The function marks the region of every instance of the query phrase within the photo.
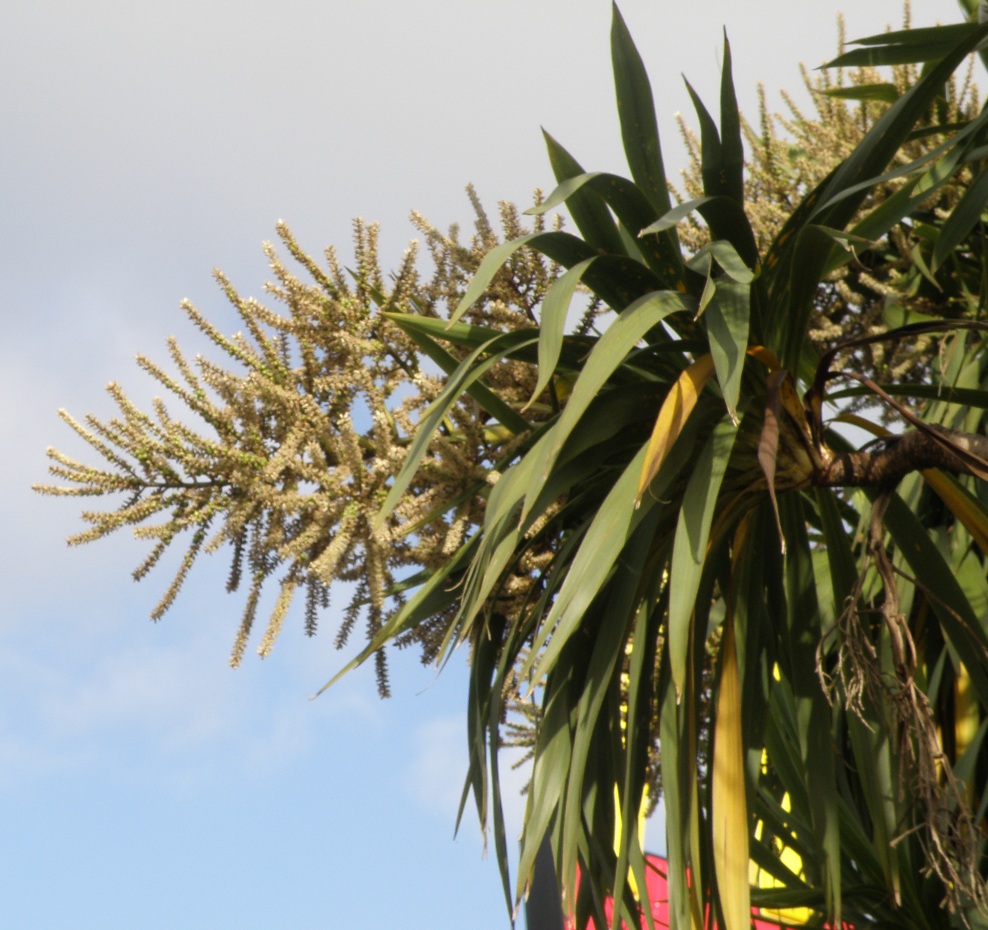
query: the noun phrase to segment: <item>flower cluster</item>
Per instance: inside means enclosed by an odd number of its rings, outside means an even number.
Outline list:
[[[827,68],[812,72],[802,67],[803,82],[815,112],[804,111],[786,91],[781,93],[788,112],[784,115],[770,113],[763,87],[759,87],[759,124],[743,123],[747,146],[744,207],[762,254],[787,222],[797,204],[852,152],[894,101],[915,84],[920,74],[917,65],[903,64],[887,67]],[[936,234],[932,223],[899,223],[877,244],[856,243],[856,260],[839,268],[818,292],[809,337],[821,352],[836,341],[877,334],[925,317],[958,318],[969,312],[970,301],[961,276],[946,268],[934,276],[927,267]],[[928,383],[934,337],[922,336],[908,343],[874,342],[837,361],[838,367],[851,364],[879,380]],[[950,79],[929,125],[946,129],[919,133],[898,152],[893,169],[932,151],[947,138],[950,128],[975,118],[981,109],[973,58],[962,80]],[[689,165],[683,173],[684,200],[703,195],[700,140],[679,115],[679,128],[689,156]],[[956,182],[939,189],[922,208],[933,218],[943,219],[958,201],[972,175],[964,170]],[[895,176],[876,185],[858,213],[860,218],[900,190],[909,178]],[[694,214],[679,227],[683,245],[694,251],[706,243],[710,234]],[[843,19],[838,19],[838,51],[844,53],[846,41]],[[904,11],[903,29],[911,26],[908,2]]]
[[[271,306],[242,296],[220,271],[215,277],[243,323],[244,332],[225,336],[191,302],[182,303],[185,314],[216,348],[224,364],[198,355],[189,360],[174,338],[167,344],[176,375],[142,355],[136,361],[186,413],[178,420],[159,397],[145,413],[113,382],[107,387],[120,412],[108,420],[59,414],[104,460],[96,468],[49,448],[51,475],[67,484],[36,486],[47,494],[124,498],[118,507],[82,512],[88,528],[70,538],[70,544],[88,543],[127,526],[152,549],[133,574],[137,580],[147,575],[173,543],[186,539],[184,558],[151,617],[158,619],[171,606],[197,556],[227,548],[233,555],[226,590],[247,589],[246,603],[230,661],[238,666],[254,630],[262,590],[273,580],[279,591],[259,641],[258,653],[269,654],[295,596],[304,591],[306,632],[313,635],[332,582],[348,582],[353,593],[335,640],[342,646],[361,617],[371,638],[401,601],[399,580],[417,570],[442,564],[483,517],[484,495],[464,493],[484,479],[504,440],[466,400],[452,408],[431,442],[408,494],[380,526],[374,522],[421,415],[442,389],[442,373],[430,367],[410,338],[386,316],[391,311],[446,318],[459,301],[475,269],[498,238],[473,189],[467,189],[476,214],[474,234],[464,243],[455,227],[444,235],[416,213],[412,221],[424,237],[434,268],[429,278],[419,274],[415,241],[388,280],[379,268],[376,226],[354,221],[354,269],[345,268],[332,248],[321,265],[302,250],[284,223],[276,229],[283,246],[308,279],[291,271],[270,243],[264,247],[275,280],[265,286]],[[466,318],[510,329],[533,325],[538,304],[557,271],[534,253],[518,252]],[[507,362],[492,369],[488,383],[505,402],[521,409],[535,386],[533,366]],[[527,232],[514,206],[501,204],[501,233],[509,239]],[[436,653],[436,627],[427,625],[414,634],[427,660]],[[389,692],[384,654],[377,654],[379,691]]]

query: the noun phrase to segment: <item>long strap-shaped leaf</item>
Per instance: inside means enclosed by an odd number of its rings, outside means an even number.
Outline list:
[[[658,214],[669,211],[671,203],[664,167],[652,91],[644,65],[618,8],[613,4],[611,46],[618,114],[625,151],[632,177],[651,202]],[[666,237],[672,262],[680,262],[678,243],[674,232]]]
[[[660,291],[646,295],[633,303],[611,324],[591,351],[584,368],[574,385],[566,406],[553,429],[553,442],[547,446],[536,480],[545,480],[567,439],[601,389],[631,351],[651,329],[672,313],[683,311],[686,307],[682,295],[668,291]],[[523,520],[535,497],[534,492],[528,496],[522,516]]]
[[[713,430],[695,465],[684,495],[675,534],[669,581],[670,597],[668,623],[669,655],[673,680],[677,695],[681,695],[684,685],[692,631],[692,619],[701,577],[707,553],[707,546],[720,487],[738,431],[737,425],[726,416]]]
[[[721,648],[721,673],[717,694],[711,788],[711,815],[715,870],[726,930],[749,930],[751,922],[749,885],[749,854],[748,841],[749,827],[746,796],[741,694],[733,620],[728,616]]]
[[[568,179],[560,184],[543,203],[526,211],[530,215],[542,215],[578,194],[585,187],[589,187],[610,207],[626,229],[635,234],[654,223],[657,215],[653,206],[634,183],[620,176],[604,172],[590,172]],[[638,244],[649,267],[655,272],[666,287],[670,287],[681,278],[682,265],[681,261],[671,268],[664,246],[667,236],[648,237]]]
[[[841,840],[838,812],[837,772],[831,737],[831,709],[816,677],[817,647],[822,632],[819,627],[820,611],[802,497],[789,493],[780,500],[780,514],[788,546],[786,562],[786,594],[785,673],[793,692],[793,706],[806,790],[806,808],[810,812],[818,859],[814,864],[821,877],[828,919],[836,926],[840,926],[842,905]]]
[[[562,347],[568,311],[572,297],[585,271],[596,259],[590,258],[575,265],[555,281],[545,296],[542,303],[538,350],[538,380],[526,408],[531,405],[547,386],[555,371]]]

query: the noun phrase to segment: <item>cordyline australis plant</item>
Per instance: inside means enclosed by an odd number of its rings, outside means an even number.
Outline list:
[[[246,369],[245,376],[171,352],[184,381],[141,363],[213,429],[208,438],[176,423],[159,402],[152,420],[114,388],[124,419],[75,425],[110,464],[94,470],[52,452],[73,494],[130,493],[122,511],[89,514],[90,538],[131,523],[163,549],[182,529],[193,533],[186,565],[197,551],[234,545],[232,584],[252,577],[240,643],[246,642],[263,579],[280,574],[281,595],[260,648],[268,649],[295,589],[306,587],[310,627],[330,580],[358,583],[342,636],[366,606],[370,640],[354,665],[394,642],[420,641],[440,663],[461,643],[470,646],[469,779],[482,824],[491,826],[510,908],[524,895],[540,845],[551,848],[563,903],[578,925],[605,925],[604,900],[614,899],[613,926],[652,918],[636,896],[647,885],[638,819],[657,735],[666,812],[672,926],[747,928],[754,906],[786,923],[930,928],[987,922],[988,694],[988,466],[983,213],[988,202],[988,117],[950,79],[988,40],[988,24],[904,30],[862,40],[832,68],[894,66],[890,81],[868,70],[819,88],[836,101],[863,99],[857,142],[815,175],[807,152],[783,151],[763,119],[761,176],[745,178],[743,139],[726,44],[718,120],[697,97],[699,169],[687,202],[674,202],[664,171],[651,90],[638,53],[616,8],[611,38],[619,117],[631,178],[587,172],[551,136],[546,139],[558,188],[532,210],[536,227],[526,232],[506,207],[506,241],[498,244],[482,216],[472,249],[425,228],[439,269],[431,282],[418,282],[410,258],[387,285],[377,270],[371,231],[358,227],[357,269],[346,273],[330,252],[328,274],[282,236],[316,284],[302,285],[270,253],[287,317],[240,298],[224,283],[250,334],[227,340],[188,307],[205,334]],[[539,704],[517,884],[509,881],[498,763],[509,695],[530,691]],[[774,220],[764,202],[749,203],[753,183],[792,197]],[[541,216],[564,203],[579,234],[544,228]],[[864,427],[876,438],[857,449],[834,429],[842,420]],[[580,325],[569,322],[576,293],[591,295]],[[897,369],[895,346],[913,346],[913,361]],[[889,410],[898,432],[861,414]],[[831,400],[845,411],[824,419]]]

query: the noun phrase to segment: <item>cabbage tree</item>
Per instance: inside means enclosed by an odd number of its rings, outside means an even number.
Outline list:
[[[987,923],[988,753],[988,454],[983,309],[988,296],[983,215],[988,204],[988,114],[948,114],[951,76],[988,41],[988,26],[975,21],[864,38],[833,67],[918,64],[907,86],[890,81],[857,88],[881,113],[850,153],[813,186],[793,186],[790,215],[767,243],[755,233],[746,201],[744,141],[726,41],[719,102],[711,110],[691,91],[700,128],[700,192],[684,203],[669,194],[649,79],[616,7],[611,38],[618,112],[630,177],[585,170],[557,140],[545,136],[557,188],[530,211],[535,227],[486,246],[478,267],[446,243],[435,288],[413,286],[410,263],[389,283],[377,274],[369,238],[355,272],[321,268],[284,233],[284,241],[316,282],[304,287],[272,255],[284,316],[228,293],[249,326],[248,337],[225,338],[191,307],[192,320],[248,373],[242,377],[171,352],[182,378],[141,363],[209,425],[208,437],[178,425],[159,402],[152,420],[116,389],[121,419],[72,424],[110,463],[99,471],[54,452],[56,473],[82,494],[129,493],[121,510],[91,514],[82,542],[130,524],[156,543],[142,575],[183,530],[193,538],[164,608],[198,552],[233,545],[232,587],[252,578],[235,659],[250,636],[261,583],[280,570],[280,594],[260,649],[269,650],[296,590],[307,590],[307,624],[331,580],[357,585],[342,636],[364,609],[369,641],[353,665],[416,638],[442,664],[461,646],[469,650],[468,775],[464,795],[491,831],[511,910],[524,895],[540,845],[549,844],[566,912],[604,926],[603,901],[615,900],[614,922],[637,920],[646,869],[638,823],[657,751],[666,813],[672,926],[747,928],[752,908],[812,924],[927,928]],[[883,326],[823,344],[811,337],[821,296],[845,270],[874,267],[895,242],[909,246],[885,267]],[[509,876],[499,763],[511,707],[534,705],[533,767],[517,876]],[[922,341],[929,347],[924,380],[883,381],[862,362],[871,347]],[[951,295],[948,312],[917,313],[908,300],[920,286]],[[550,226],[543,218],[556,207],[567,209],[576,231]],[[703,238],[687,247],[678,232],[691,222]]]

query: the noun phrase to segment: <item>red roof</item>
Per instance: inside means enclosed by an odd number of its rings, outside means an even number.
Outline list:
[[[666,859],[653,854],[646,854],[647,871],[646,875],[647,889],[647,897],[656,929],[669,927],[668,888],[666,878],[668,865]],[[781,924],[777,921],[761,917],[759,909],[752,908],[752,930],[787,930],[787,928],[801,928],[802,924],[794,923]],[[610,898],[605,904],[605,913],[609,922],[614,912]],[[643,930],[648,927],[647,920],[643,914],[642,923]],[[591,919],[589,927],[597,930]]]

